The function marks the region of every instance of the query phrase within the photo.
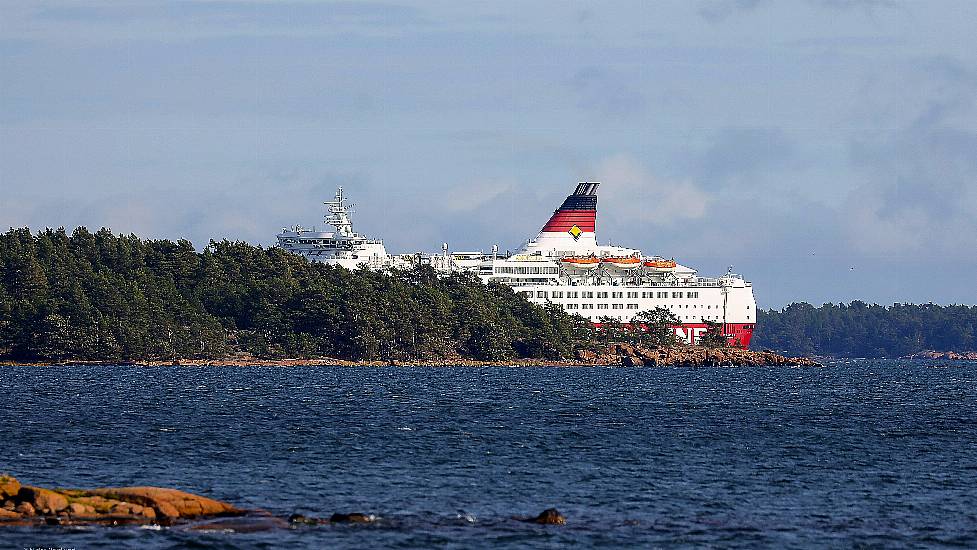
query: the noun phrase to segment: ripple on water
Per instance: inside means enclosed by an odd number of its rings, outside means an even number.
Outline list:
[[[311,368],[85,367],[0,369],[0,423],[6,446],[1,468],[31,483],[56,486],[147,485],[174,486],[282,515],[362,511],[381,517],[373,527],[330,526],[259,533],[194,532],[180,529],[7,530],[2,534],[16,546],[267,547],[460,546],[552,547],[572,543],[584,546],[916,546],[977,544],[977,365],[850,361],[820,369],[422,368]],[[559,529],[515,522],[513,515],[533,515],[548,507],[557,506],[570,522]]]

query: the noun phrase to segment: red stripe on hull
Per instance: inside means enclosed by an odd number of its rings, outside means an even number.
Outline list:
[[[724,326],[724,331],[731,345],[738,348],[747,349],[750,343],[755,325],[751,323],[726,323]],[[688,344],[697,344],[701,337],[708,330],[708,325],[701,323],[688,323],[671,326],[678,338]],[[601,323],[593,323],[596,327],[600,328]]]
[[[569,231],[575,224],[584,232],[595,232],[596,220],[596,210],[557,210],[543,228],[541,232],[564,232]]]
[[[745,349],[749,346],[752,336],[754,324],[746,323],[727,323],[724,325],[724,332],[732,346]],[[677,325],[672,327],[678,337],[687,343],[692,344],[697,344],[699,340],[709,327],[703,323],[685,323],[687,324]]]

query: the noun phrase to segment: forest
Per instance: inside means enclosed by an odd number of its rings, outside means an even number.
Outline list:
[[[794,303],[781,310],[758,311],[756,329],[751,346],[754,350],[767,348],[794,356],[822,356],[878,358],[907,356],[923,350],[954,351],[969,351],[977,349],[977,306],[921,304],[870,305],[860,301],[854,301],[849,304],[824,304],[818,308],[806,303]]]
[[[669,326],[679,321],[666,309],[640,312],[632,322],[647,329],[639,331],[607,318],[598,332],[589,321],[554,306],[539,307],[504,285],[484,284],[470,274],[438,275],[428,267],[382,273],[329,266],[274,248],[265,248],[241,242],[212,241],[200,252],[188,241],[153,240],[79,228],[69,234],[63,229],[48,229],[35,234],[27,229],[12,229],[0,236],[0,360],[28,362],[100,361],[164,361],[182,359],[221,359],[245,356],[261,358],[333,358],[350,360],[417,361],[465,358],[486,361],[505,361],[526,358],[556,360],[572,358],[576,350],[623,342],[648,345],[675,345]],[[977,307],[897,304],[887,307],[856,302],[849,304],[793,304],[781,310],[759,311],[752,349],[770,349],[796,356],[899,357],[923,350],[968,351],[977,348]],[[718,324],[702,343],[708,346],[724,346]]]
[[[428,267],[385,274],[327,266],[275,248],[264,248],[241,242],[211,242],[199,253],[189,241],[144,240],[132,235],[117,236],[105,229],[93,233],[81,227],[69,234],[62,229],[33,233],[27,229],[12,229],[0,237],[0,359],[11,361],[60,361],[73,360],[132,361],[227,357],[242,353],[263,358],[300,357],[329,357],[353,360],[416,360],[459,357],[486,360],[525,358],[558,359],[571,356],[576,347],[595,341],[591,324],[556,307],[539,307],[502,285],[485,285],[473,276],[458,274],[439,277]]]

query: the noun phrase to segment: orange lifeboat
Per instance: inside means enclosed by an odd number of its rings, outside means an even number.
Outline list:
[[[642,261],[636,257],[606,257],[601,260],[610,266],[622,269],[628,269],[638,267]]]
[[[570,268],[588,270],[596,268],[599,264],[600,260],[593,256],[567,256],[560,260],[563,266]]]
[[[648,260],[643,263],[644,267],[655,269],[674,269],[678,263],[673,260],[654,259],[656,260]]]

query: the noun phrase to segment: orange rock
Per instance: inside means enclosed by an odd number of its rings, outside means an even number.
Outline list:
[[[527,521],[534,523],[546,525],[566,525],[566,519],[556,508],[551,508],[545,510],[535,517]]]
[[[172,489],[152,487],[124,487],[116,488],[95,489],[88,493],[113,499],[137,504],[155,509],[156,516],[170,519],[206,516],[239,514],[241,511],[227,503]]]
[[[0,521],[18,520],[23,518],[20,513],[6,509],[0,508]]]
[[[54,514],[68,508],[68,502],[65,496],[52,490],[35,487],[26,486],[22,486],[18,494],[18,500],[31,503],[36,510],[45,514]]]
[[[13,477],[6,475],[0,475],[0,500],[18,495],[21,485],[18,480]]]

